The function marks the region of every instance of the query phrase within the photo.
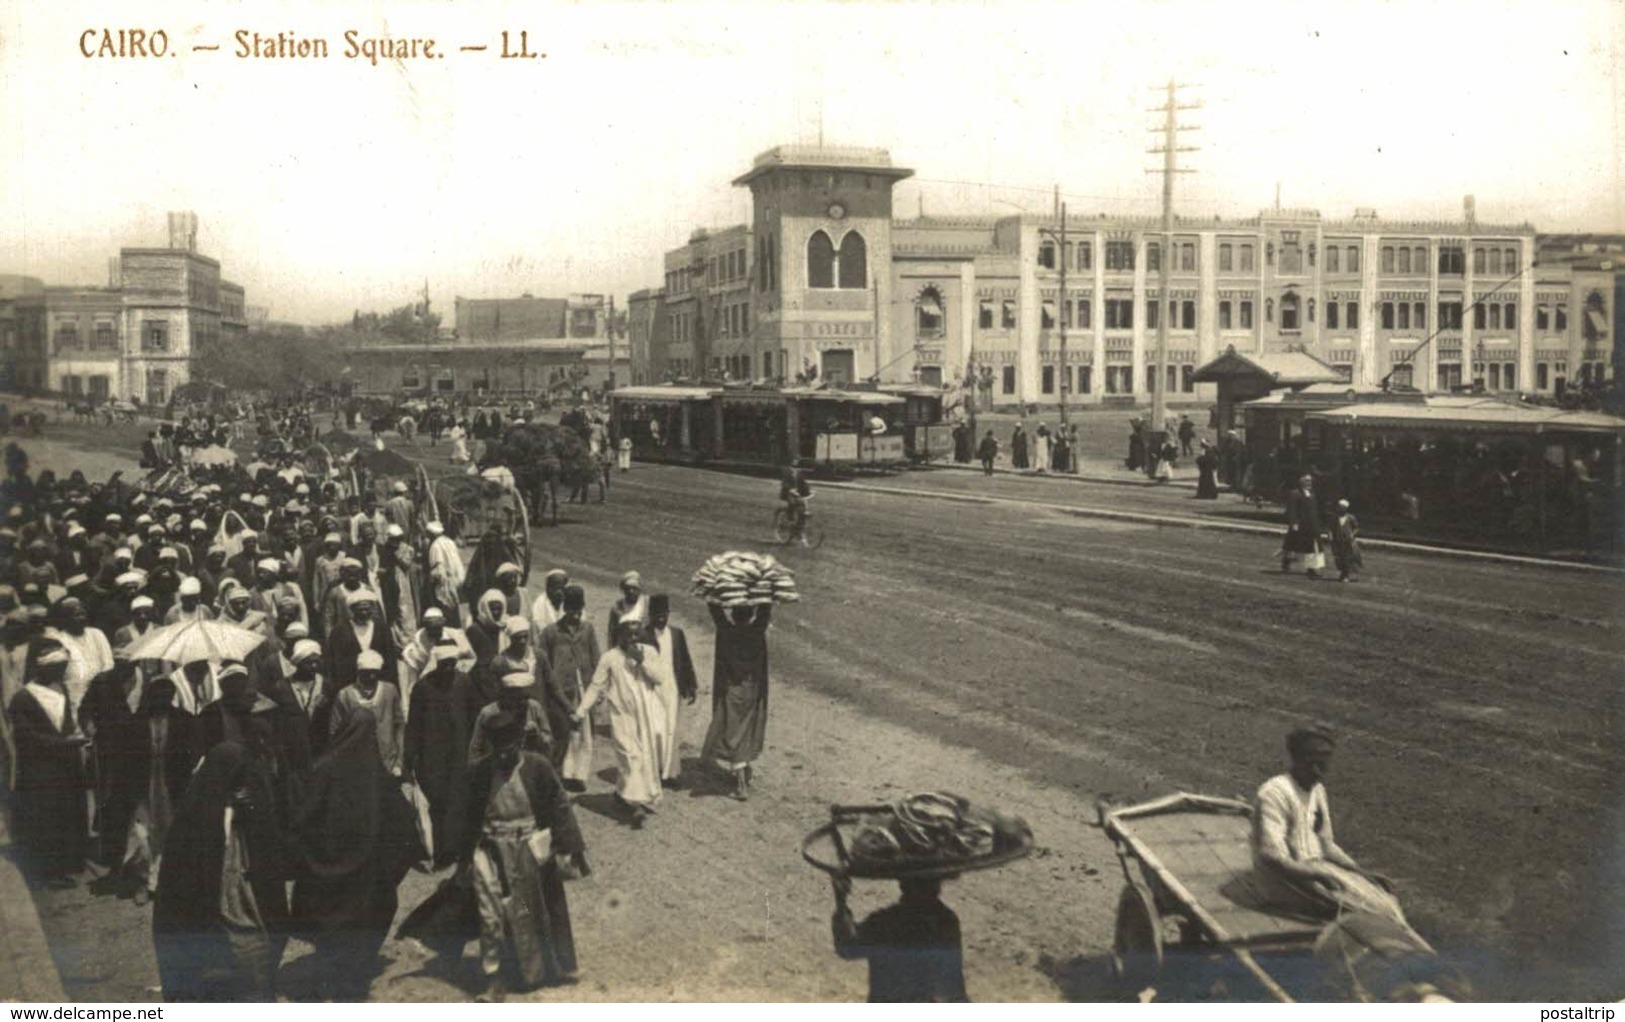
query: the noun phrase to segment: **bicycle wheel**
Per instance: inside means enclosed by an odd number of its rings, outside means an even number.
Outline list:
[[[816,549],[821,546],[825,538],[823,528],[816,519],[809,517],[805,523],[803,532],[807,548]]]
[[[773,522],[773,529],[775,537],[780,544],[788,543],[792,533],[792,526],[788,510],[781,508],[775,511]]]

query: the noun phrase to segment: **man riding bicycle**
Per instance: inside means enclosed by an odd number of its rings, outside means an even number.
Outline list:
[[[807,501],[812,492],[804,474],[799,468],[787,467],[781,478],[780,499],[786,506],[791,524],[790,542],[801,541],[806,542],[804,533],[807,513]]]

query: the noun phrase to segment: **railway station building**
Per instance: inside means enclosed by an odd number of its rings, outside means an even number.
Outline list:
[[[1250,217],[1178,220],[1169,239],[1157,219],[1074,213],[1067,219],[1033,214],[896,217],[892,187],[912,174],[882,149],[782,146],[763,152],[733,183],[752,192],[750,223],[695,231],[687,245],[664,254],[664,286],[639,293],[660,314],[632,367],[639,381],[725,379],[911,382],[957,387],[970,377],[982,408],[1056,402],[1064,389],[1073,404],[1134,406],[1150,402],[1159,318],[1168,318],[1167,390],[1171,401],[1212,402],[1212,385],[1196,381],[1196,370],[1230,349],[1245,354],[1307,353],[1361,388],[1391,383],[1440,394],[1478,383],[1488,392],[1553,394],[1566,385],[1613,379],[1620,322],[1621,238],[1595,235],[1538,235],[1533,224],[1480,222],[1470,195],[1456,221],[1387,221],[1368,208],[1338,219],[1308,208],[1271,208]],[[1171,273],[1166,295],[1159,292],[1158,276],[1165,259]]]

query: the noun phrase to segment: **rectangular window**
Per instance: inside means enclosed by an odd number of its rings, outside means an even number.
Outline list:
[[[1392,302],[1384,302],[1381,306],[1381,314],[1380,319],[1381,327],[1386,330],[1390,330],[1395,328],[1395,304]]]
[[[978,325],[980,329],[988,330],[994,328],[994,305],[991,299],[980,299],[979,306]]]
[[[1250,300],[1241,300],[1239,303],[1239,326],[1243,329],[1252,329],[1254,324],[1254,313],[1253,302]]]
[[[1396,269],[1395,256],[1395,249],[1391,246],[1384,246],[1381,250],[1381,272],[1385,274],[1394,274]]]
[[[1092,367],[1088,365],[1082,365],[1077,368],[1078,386],[1078,392],[1084,394],[1088,394],[1092,392]]]
[[[1002,368],[1002,393],[1005,395],[1014,395],[1016,386],[1016,369],[1014,365],[1004,365]]]
[[[1195,366],[1187,364],[1181,367],[1181,384],[1180,388],[1183,393],[1194,393],[1194,376]]]
[[[1490,329],[1495,330],[1501,329],[1502,325],[1502,307],[1500,303],[1492,303],[1489,307],[1489,317]]]
[[[1146,243],[1146,267],[1147,271],[1155,271],[1161,269],[1161,243],[1153,242]]]
[[[1409,248],[1401,247],[1398,251],[1398,255],[1397,272],[1402,275],[1411,273],[1411,253]]]
[[[1397,310],[1398,314],[1397,324],[1397,328],[1401,330],[1406,330],[1410,328],[1410,305],[1407,303],[1400,303]]]
[[[142,336],[142,347],[143,351],[160,352],[168,351],[169,346],[169,323],[165,321],[150,321],[144,321]]]
[[[1486,329],[1487,323],[1487,307],[1482,303],[1473,305],[1473,314],[1474,328],[1478,330],[1482,330]]]
[[[1516,302],[1509,302],[1504,305],[1504,320],[1505,328],[1511,330],[1518,329],[1517,306]]]
[[[1509,362],[1503,364],[1503,388],[1509,391],[1517,390],[1516,364]]]
[[[1465,253],[1461,246],[1439,246],[1438,271],[1441,275],[1462,275],[1465,271]]]
[[[1129,299],[1106,299],[1106,328],[1111,329],[1133,329],[1133,301]]]
[[[1248,272],[1253,271],[1255,267],[1254,258],[1254,245],[1249,243],[1239,245],[1238,255],[1239,257],[1239,264],[1238,269],[1242,272]]]
[[[1555,321],[1554,326],[1556,330],[1562,331],[1567,329],[1567,305],[1564,303],[1560,303],[1555,306]]]
[[[1076,269],[1081,270],[1087,270],[1092,269],[1092,242],[1079,242],[1076,247]]]
[[[1135,265],[1134,250],[1134,243],[1126,241],[1114,241],[1106,243],[1106,270],[1113,270],[1132,271]]]
[[[1045,365],[1041,367],[1041,392],[1046,395],[1055,393],[1055,366],[1051,365]]]
[[[80,347],[77,321],[63,321],[57,325],[56,340],[58,349]]]
[[[1345,304],[1346,320],[1345,325],[1347,329],[1357,329],[1359,326],[1359,311],[1360,307],[1358,302],[1349,302]]]
[[[1473,270],[1474,274],[1482,274],[1486,273],[1486,263],[1485,250],[1481,247],[1475,247],[1472,254]]]
[[[1501,389],[1501,364],[1497,363],[1491,363],[1488,367],[1488,390],[1497,391]]]
[[[1056,324],[1056,303],[1052,300],[1046,299],[1041,301],[1041,329],[1047,330],[1054,329]]]
[[[1546,362],[1540,362],[1536,364],[1536,389],[1542,391],[1549,389],[1550,382],[1549,367]]]
[[[1350,273],[1356,273],[1360,271],[1360,249],[1356,246],[1351,246],[1346,247],[1346,270]]]
[[[1006,330],[1015,329],[1017,325],[1016,301],[1012,299],[1005,299],[1002,304],[1002,310],[1001,327]]]
[[[1076,326],[1081,329],[1088,329],[1092,327],[1092,311],[1090,299],[1084,298],[1077,301]]]
[[[1054,242],[1046,241],[1039,245],[1037,262],[1040,267],[1054,270],[1056,265],[1056,248]]]
[[[1427,324],[1426,321],[1426,302],[1415,302],[1413,308],[1413,317],[1412,315],[1413,326],[1418,329],[1425,329]]]
[[[1462,328],[1463,320],[1463,306],[1461,302],[1440,303],[1438,324],[1441,329],[1453,329],[1458,330]]]
[[[1328,301],[1325,308],[1325,326],[1329,329],[1337,329],[1339,325],[1338,303],[1334,301]],[[1328,248],[1328,257],[1337,249],[1331,248]]]
[[[101,322],[96,325],[95,346],[99,348],[111,348],[116,347],[116,337],[114,325],[110,322]]]
[[[1219,267],[1219,272],[1231,272],[1233,268],[1233,251],[1231,243],[1220,244],[1218,249]]]
[[[1280,273],[1285,274],[1295,275],[1303,273],[1303,249],[1298,244],[1282,244],[1280,255]]]
[[[1160,302],[1156,300],[1148,300],[1146,303],[1146,311],[1145,326],[1147,330],[1156,329],[1159,325]]]
[[[1536,314],[1536,329],[1539,331],[1545,331],[1549,329],[1550,315],[1548,306],[1544,305],[1537,305]]]
[[[1180,268],[1182,272],[1196,271],[1196,247],[1194,243],[1183,243],[1180,249]]]
[[[1325,269],[1327,273],[1340,273],[1340,251],[1338,247],[1334,245],[1329,245],[1326,250],[1325,257]]]
[[[1156,388],[1156,365],[1147,365],[1145,368],[1145,388],[1147,393],[1154,393]]]
[[[1181,310],[1181,329],[1192,330],[1196,328],[1196,305],[1194,301],[1187,300],[1182,303]]]
[[[1219,323],[1219,330],[1228,330],[1232,328],[1232,306],[1231,302],[1227,300],[1219,301],[1218,309]]]

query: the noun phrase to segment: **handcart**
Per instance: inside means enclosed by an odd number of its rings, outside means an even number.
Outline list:
[[[1327,919],[1293,915],[1271,907],[1254,873],[1252,857],[1252,806],[1241,800],[1180,792],[1140,804],[1118,807],[1101,802],[1097,807],[1101,826],[1113,843],[1127,882],[1118,900],[1113,957],[1119,979],[1138,988],[1149,986],[1176,951],[1232,957],[1275,1001],[1295,1003],[1296,977],[1320,977],[1311,959],[1334,939],[1360,943],[1366,936],[1355,929],[1340,934]],[[1436,971],[1438,955],[1409,927],[1398,927],[1353,954],[1370,959],[1364,965],[1343,952],[1337,962],[1344,993],[1371,1000],[1355,972],[1384,961],[1427,960]]]

